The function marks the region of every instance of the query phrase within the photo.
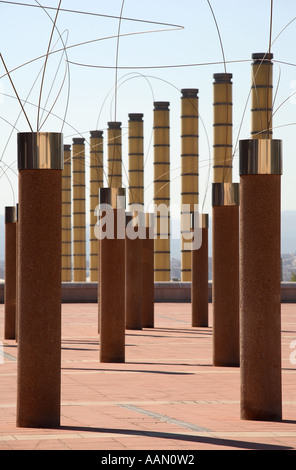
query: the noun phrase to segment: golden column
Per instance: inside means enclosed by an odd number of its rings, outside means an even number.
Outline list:
[[[238,183],[232,183],[232,74],[224,73],[214,74],[213,93],[214,123],[213,166],[212,205],[212,265],[213,277],[212,281],[213,313],[213,365],[218,366],[239,366],[239,360],[239,187]]]
[[[99,244],[94,232],[94,228],[97,221],[97,214],[95,214],[95,210],[99,203],[99,188],[103,187],[104,180],[103,161],[103,131],[97,130],[90,132],[90,253],[89,262],[90,282],[98,282],[98,252]]]
[[[143,133],[143,114],[129,114],[129,120],[128,125],[129,133],[128,137],[129,147],[129,167],[128,171],[129,175],[129,202],[130,210],[132,210],[132,204],[138,204],[144,206],[144,148],[143,144],[144,140]]]
[[[72,235],[71,208],[71,145],[64,145],[64,168],[62,172],[62,282],[70,282],[72,279]]]
[[[273,102],[272,104],[273,96],[273,64],[272,62],[273,54],[265,53],[255,53],[251,55],[253,60],[251,70],[252,75],[251,96],[251,137],[257,139],[265,139],[272,138],[272,112]]]
[[[122,188],[122,139],[121,122],[108,122],[108,140],[107,144],[108,148],[108,187],[117,188]]]
[[[154,204],[158,207],[156,211],[156,230],[154,244],[154,280],[157,282],[163,282],[170,281],[170,213],[169,209],[170,199],[170,131],[169,102],[155,102],[154,105],[154,193]]]
[[[181,208],[181,222],[183,215],[186,219],[186,214],[193,213],[195,209],[194,206],[198,204],[199,200],[198,175],[198,134],[199,130],[198,121],[198,89],[182,89],[181,106]],[[186,232],[189,233],[191,229],[190,224],[190,219],[187,227],[181,228],[181,281],[186,282],[191,282],[191,251],[184,248],[186,241],[182,234]],[[188,206],[187,210],[184,205]]]
[[[74,282],[86,282],[86,229],[85,206],[85,138],[74,138],[72,148],[72,159],[73,163],[72,176],[73,200],[73,278]]]

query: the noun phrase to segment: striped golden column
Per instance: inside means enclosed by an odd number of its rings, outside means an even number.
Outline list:
[[[181,208],[181,221],[183,216],[186,217],[186,212],[194,213],[194,206],[198,204],[199,200],[198,175],[198,134],[199,130],[198,121],[198,89],[182,89],[181,104]],[[186,231],[186,227],[181,228],[181,282],[191,282],[191,251],[183,247],[187,240],[182,235],[184,232],[190,232],[190,221]]]
[[[108,148],[108,187],[118,188],[122,188],[122,139],[121,122],[108,122],[108,132],[107,134],[108,140],[107,144]]]
[[[74,138],[72,148],[72,160],[73,164],[72,175],[73,201],[73,278],[74,282],[86,282],[86,226],[85,203],[85,138]]]
[[[129,146],[129,167],[128,171],[129,177],[129,203],[130,207],[134,204],[144,205],[144,148],[143,144],[144,140],[143,133],[143,114],[135,114],[129,114],[128,128],[129,130],[128,138]]]
[[[255,139],[264,139],[272,138],[272,118],[273,96],[273,64],[272,62],[273,54],[267,53],[255,53],[251,55],[253,60],[251,70],[252,75],[251,96],[251,136]]]
[[[213,93],[214,122],[213,157],[212,213],[212,270],[213,274],[212,283],[213,329],[213,366],[239,366],[239,360],[239,184],[232,182],[232,74],[226,73],[214,74]]]
[[[154,133],[154,202],[155,206],[162,206],[162,210],[156,212],[156,230],[154,244],[154,280],[157,282],[163,282],[170,281],[170,216],[169,212],[170,198],[170,127],[169,102],[154,102],[154,121],[153,125]]]
[[[72,279],[72,223],[71,216],[72,218],[71,209],[71,145],[64,145],[64,168],[62,172],[62,274],[62,282],[70,282]]]
[[[97,130],[90,132],[90,249],[89,262],[90,282],[98,282],[98,248],[99,244],[94,232],[94,228],[97,221],[97,217],[95,210],[99,202],[99,188],[103,187],[104,180],[103,165],[103,131]]]

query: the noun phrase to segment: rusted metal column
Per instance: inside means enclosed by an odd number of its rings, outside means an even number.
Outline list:
[[[127,213],[126,218],[125,265],[126,263],[125,273],[125,280],[126,284],[125,299],[125,307],[126,329],[137,330],[141,330],[143,322],[142,319],[143,293],[143,260],[142,256],[143,244],[143,238],[141,237],[140,230],[141,220],[137,217],[137,213]]]
[[[196,206],[199,202],[199,186],[198,181],[199,173],[198,162],[199,140],[198,99],[198,89],[182,89],[181,104],[181,218],[186,217],[186,213],[189,214],[194,212]],[[184,238],[183,234],[186,229],[182,226],[181,231],[181,281],[186,282],[191,282],[191,251],[185,249],[186,237]],[[190,231],[189,227],[187,230]]]
[[[251,96],[251,136],[255,139],[268,139],[272,138],[273,131],[272,129],[273,95],[273,64],[272,62],[273,54],[269,53],[255,53],[251,55],[253,60],[251,70],[252,75]]]
[[[72,159],[73,163],[72,176],[73,198],[73,278],[74,282],[86,282],[86,225],[85,202],[85,138],[74,138],[72,148]]]
[[[170,189],[170,133],[169,102],[154,102],[154,122],[153,126],[154,132],[154,204],[163,208],[156,215],[156,237],[154,243],[154,278],[156,282],[163,282],[170,281]]]
[[[191,250],[191,317],[192,327],[208,327],[208,229],[209,225],[208,218],[208,214],[200,214],[199,228],[202,232],[201,248]]]
[[[18,133],[19,202],[18,241],[18,271],[19,275],[18,296],[18,353],[17,376],[17,427],[54,427],[60,425],[61,348],[61,218],[63,151],[62,133]]]
[[[228,73],[214,73],[213,94],[214,121],[213,166],[212,207],[212,293],[213,318],[213,366],[239,366],[239,184],[232,182],[232,74]]]
[[[70,282],[72,279],[72,232],[71,209],[71,145],[64,145],[64,167],[62,175],[62,282]]]
[[[103,156],[103,131],[96,130],[90,132],[90,205],[90,238],[89,269],[90,275],[89,277],[91,282],[98,282],[98,248],[99,244],[94,232],[94,228],[97,221],[97,215],[95,214],[95,210],[98,205],[99,199],[99,188],[103,187],[104,183]]]
[[[125,189],[117,188],[100,188],[100,221],[101,225],[100,232],[95,231],[100,243],[99,270],[99,282],[98,290],[100,326],[99,328],[100,334],[100,362],[110,362],[121,363],[125,361]],[[107,221],[105,225],[110,227],[109,223],[114,226],[113,237],[109,232],[104,234],[104,224],[103,217]]]
[[[241,418],[253,420],[280,420],[282,416],[281,377],[281,253],[280,233],[282,152],[281,141],[269,139],[240,140],[240,317],[241,339]]]
[[[154,328],[154,214],[150,213],[145,213],[146,226],[145,230],[147,235],[143,241],[142,239],[143,249],[143,304],[142,308],[143,312],[142,323],[143,328]]]
[[[4,339],[16,339],[16,284],[17,280],[16,263],[16,210],[15,206],[5,207],[5,275],[4,298],[5,309],[4,314]]]

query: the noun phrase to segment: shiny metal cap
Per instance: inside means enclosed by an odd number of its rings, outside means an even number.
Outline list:
[[[194,213],[195,212],[191,213],[191,229],[198,228],[200,229],[209,227],[209,218],[208,214],[204,214]],[[198,218],[198,227],[195,227],[195,219],[196,215]]]
[[[239,143],[239,171],[240,175],[250,175],[275,174],[282,175],[282,141],[274,139],[250,139],[248,140],[241,140]]]
[[[5,223],[15,223],[17,219],[16,218],[16,207],[14,206],[9,206],[5,207]]]
[[[105,188],[100,188],[99,191],[99,205],[106,204],[110,206],[114,209],[125,209],[126,203],[126,192],[125,188],[118,188],[109,187]]]
[[[230,206],[239,205],[239,183],[212,183],[212,206]]]
[[[62,170],[64,165],[63,158],[63,134],[59,133],[35,132],[29,133],[18,133],[17,138],[18,164],[18,170],[35,169],[57,169]]]

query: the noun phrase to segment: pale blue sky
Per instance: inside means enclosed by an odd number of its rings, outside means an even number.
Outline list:
[[[211,213],[212,101],[212,74],[224,71],[223,56],[215,23],[208,0],[185,0],[181,2],[174,0],[123,0],[94,1],[62,0],[61,8],[119,16],[122,6],[124,17],[182,26],[182,28],[142,22],[122,20],[121,34],[138,33],[120,38],[118,61],[119,68],[117,75],[118,81],[116,119],[122,122],[123,142],[124,183],[127,184],[128,161],[127,132],[128,113],[143,112],[145,135],[145,199],[146,209],[153,201],[153,166],[152,137],[153,101],[170,101],[171,118],[171,202],[177,213],[180,200],[180,89],[190,87],[199,88],[200,136],[200,205],[204,212]],[[81,134],[86,138],[86,155],[88,160],[89,152],[88,143],[90,130],[99,129],[106,130],[108,121],[115,119],[114,91],[117,38],[99,41],[68,49],[69,67],[62,52],[52,55],[48,61],[41,103],[49,111],[65,78],[64,86],[52,114],[45,122],[41,131],[63,131],[65,143],[72,143],[72,138]],[[249,137],[250,107],[248,100],[251,83],[251,56],[253,52],[266,52],[269,46],[271,1],[211,0],[211,4],[218,24],[226,60],[236,62],[226,64],[227,72],[233,73],[233,143],[236,150],[238,141]],[[282,210],[296,210],[295,184],[296,166],[295,150],[296,97],[288,98],[296,89],[296,18],[296,2],[291,0],[274,0],[273,6],[272,39],[273,43],[275,110],[280,106],[274,117],[274,137],[283,140],[284,156],[284,173],[282,179]],[[55,11],[34,8],[0,2],[0,34],[1,52],[9,70],[46,53],[52,28],[51,18],[55,18]],[[0,213],[4,213],[4,206],[17,203],[16,133],[31,130],[23,116],[18,119],[20,108],[13,91],[1,63],[0,92],[0,154],[2,171],[10,167],[0,178]],[[119,19],[70,13],[61,11],[57,19],[57,26],[64,42],[70,45],[116,35],[119,27]],[[33,130],[37,130],[37,115],[43,58],[33,62],[10,74],[21,100],[29,99],[25,107]],[[234,156],[233,179],[239,182],[237,150]],[[56,31],[51,42],[55,50],[63,47]],[[59,1],[43,1],[44,6],[58,7]],[[74,62],[95,67],[75,66]],[[40,114],[42,121],[48,114]],[[295,64],[286,65],[277,61]],[[66,112],[66,123],[62,122]]]

